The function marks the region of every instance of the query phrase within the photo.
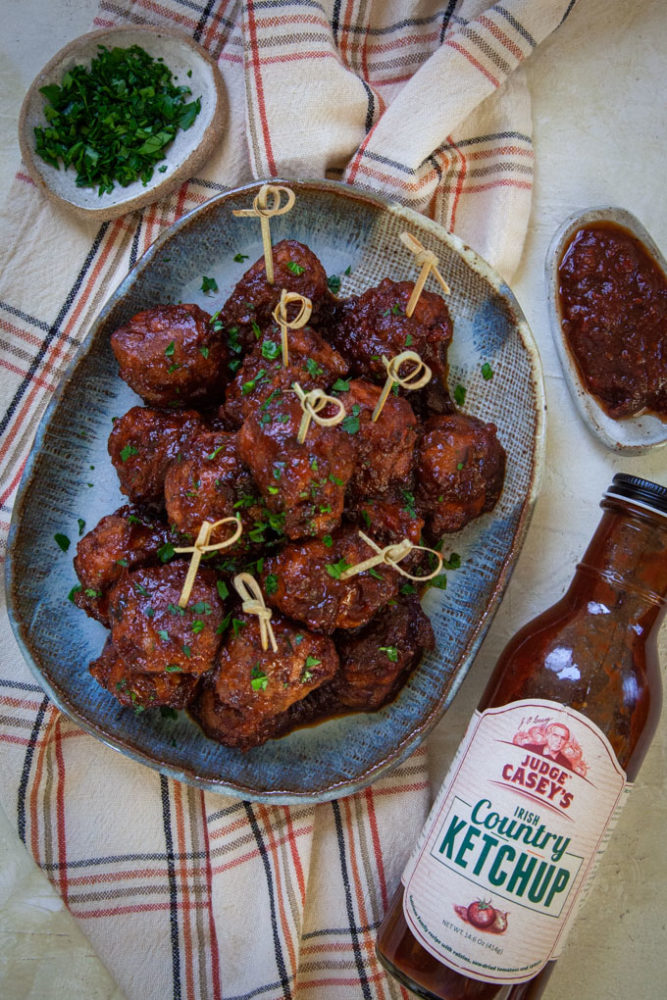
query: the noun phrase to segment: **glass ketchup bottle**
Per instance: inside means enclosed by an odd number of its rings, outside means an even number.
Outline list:
[[[667,603],[667,487],[619,473],[601,501],[604,514],[563,598],[521,629],[502,652],[377,934],[377,954],[384,967],[418,996],[434,1000],[530,1000],[541,995],[624,801],[655,732],[661,710],[661,687],[656,638]]]

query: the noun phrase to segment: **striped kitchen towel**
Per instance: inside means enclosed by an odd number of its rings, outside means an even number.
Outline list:
[[[80,222],[44,199],[21,169],[4,209],[5,238],[0,265],[0,400],[2,415],[0,526],[3,559],[14,497],[39,419],[72,356],[111,290],[166,226],[219,191],[257,177],[330,176],[381,192],[430,215],[457,233],[509,279],[517,265],[528,221],[533,166],[529,98],[519,65],[568,14],[573,0],[449,0],[445,3],[343,0],[101,0],[96,28],[120,22],[168,24],[192,35],[217,58],[230,99],[226,137],[204,170],[163,202],[105,224]],[[129,1000],[244,998],[312,1000],[407,997],[406,992],[383,973],[374,956],[374,934],[429,805],[425,750],[358,795],[317,806],[267,806],[219,796],[167,779],[96,742],[56,710],[26,667],[11,637],[3,601],[1,624],[5,638],[0,665],[0,738],[3,754],[0,800],[26,846],[62,897]]]

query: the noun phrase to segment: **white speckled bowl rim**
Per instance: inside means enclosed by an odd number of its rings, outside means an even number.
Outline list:
[[[198,207],[161,235],[113,293],[71,363],[42,420],[21,481],[11,523],[6,570],[8,607],[14,633],[33,675],[55,704],[84,730],[133,759],[175,779],[209,790],[257,801],[286,804],[324,801],[357,792],[406,759],[443,715],[461,684],[497,609],[522,546],[539,488],[544,460],[545,404],[540,359],[530,331],[510,288],[472,250],[435,223],[406,208],[334,181],[276,180],[293,188],[298,202],[290,214],[273,220],[273,242],[286,236],[309,241],[329,272],[342,273],[342,296],[367,288],[379,274],[400,278],[415,271],[397,237],[406,228],[437,253],[452,288],[450,302],[460,349],[451,351],[451,385],[463,380],[468,388],[465,410],[495,421],[509,458],[505,487],[496,509],[453,536],[444,550],[462,553],[463,569],[449,574],[447,591],[430,590],[424,605],[436,627],[439,648],[421,663],[393,703],[372,714],[352,714],[299,730],[242,754],[206,739],[184,712],[175,721],[122,707],[90,677],[86,665],[100,653],[107,631],[76,608],[65,596],[76,581],[71,563],[73,551],[57,557],[53,531],[63,531],[76,540],[82,497],[89,525],[124,502],[108,459],[102,482],[86,492],[89,467],[104,462],[111,415],[139,402],[119,378],[108,341],[111,330],[139,309],[165,301],[165,286],[177,300],[185,288],[188,300],[210,255],[207,240],[222,254],[219,270],[209,265],[205,273],[218,275],[222,302],[246,267],[228,264],[237,250],[249,254],[249,263],[262,254],[259,232],[230,211],[251,204],[259,183],[228,192]],[[496,373],[489,383],[479,374],[483,361],[490,361]],[[345,262],[352,263],[351,277],[344,276]]]
[[[558,269],[565,247],[576,232],[584,226],[601,221],[611,221],[623,226],[638,238],[666,274],[667,272],[663,255],[643,225],[629,212],[619,207],[600,206],[570,215],[555,232],[548,249],[545,264],[545,273],[551,330],[568,388],[579,414],[590,431],[612,451],[629,455],[640,454],[667,444],[667,424],[648,412],[619,420],[610,417],[586,387],[563,334],[558,291]]]
[[[221,138],[227,121],[226,92],[220,71],[213,58],[190,37],[177,30],[146,25],[124,25],[91,32],[77,38],[62,48],[43,68],[29,87],[21,107],[18,131],[21,154],[30,176],[46,195],[81,218],[100,222],[115,218],[163,198],[195,174],[210,156]],[[35,152],[34,126],[46,124],[43,112],[45,100],[39,89],[48,84],[61,82],[64,72],[80,64],[89,65],[99,45],[128,47],[137,44],[155,58],[162,56],[179,85],[188,85],[192,90],[191,100],[201,97],[201,109],[190,130],[180,130],[167,148],[165,158],[156,164],[152,178],[145,186],[140,179],[122,188],[117,182],[112,192],[99,196],[96,188],[76,187],[74,169],[57,169],[44,161]],[[164,174],[157,169],[166,166]]]

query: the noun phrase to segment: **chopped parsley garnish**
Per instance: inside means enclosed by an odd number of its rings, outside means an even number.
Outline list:
[[[82,518],[78,518],[77,521],[79,529],[79,537],[80,537],[84,534],[85,528],[85,520]]]
[[[398,662],[398,650],[396,646],[390,645],[392,646],[380,646],[379,649],[380,651],[385,653],[388,659],[392,662]]]
[[[489,380],[493,378],[494,373],[489,363],[485,362],[481,368],[481,373],[484,380]]]
[[[268,360],[275,360],[281,355],[281,349],[279,345],[269,340],[263,340],[261,347],[261,351],[262,357]]]
[[[440,575],[429,581],[427,585],[434,588],[444,590],[447,588],[447,578],[445,573]]]
[[[169,638],[169,633],[167,630],[161,629],[162,630],[158,630],[158,636],[164,641],[168,641],[170,637]]]
[[[258,382],[259,382],[266,377],[266,373],[265,369],[261,369],[254,378],[243,383],[242,388],[242,395],[249,395],[255,388]]]
[[[249,259],[248,255],[240,253],[236,253],[233,258],[234,262],[241,263],[246,260]]]
[[[359,404],[354,404],[352,407],[351,414],[345,417],[340,426],[345,431],[350,434],[356,434],[360,428],[360,419],[359,421],[360,408]]]
[[[164,353],[166,357],[173,357],[175,350],[175,342],[172,340],[165,349]]]
[[[265,581],[265,590],[266,594],[270,596],[276,592],[278,588],[278,578],[276,574],[268,574]]]
[[[179,606],[172,603],[168,603],[167,610],[172,614],[183,616],[185,615],[185,609]]]
[[[291,260],[287,262],[287,268],[294,274],[298,276],[304,273],[305,268],[295,262]]]
[[[207,346],[203,346],[199,348],[199,350],[204,359],[208,359],[209,357],[209,349]]]
[[[455,570],[460,568],[461,564],[461,556],[455,552],[451,552],[449,559],[443,561],[444,567],[449,570]]]
[[[154,58],[138,45],[108,48],[98,44],[97,53],[89,67],[77,64],[67,71],[59,82],[42,87],[40,91],[45,98],[44,113],[47,124],[34,129],[37,155],[57,169],[72,166],[76,172],[77,187],[96,187],[100,196],[113,191],[116,183],[124,187],[140,179],[145,186],[152,178],[155,165],[165,157],[165,150],[180,129],[188,130],[201,110],[200,97],[188,103],[189,87],[175,85],[171,70],[162,60]]]
[[[261,669],[259,662],[252,667],[251,674],[251,686],[254,691],[264,691],[267,689],[269,681],[267,676]]]
[[[132,445],[128,444],[121,450],[120,455],[121,460],[124,464],[131,456],[138,454],[138,449]]]
[[[182,650],[184,654],[187,658],[191,658],[191,648],[189,645],[185,644],[182,646]]]
[[[400,490],[404,501],[404,505],[403,509],[409,514],[410,518],[415,519],[417,516],[416,503],[414,494],[406,490]]]
[[[329,480],[335,485],[339,487],[344,486],[344,481],[330,472],[329,476]]]
[[[323,374],[324,372],[323,368],[312,358],[308,358],[305,363],[308,373],[314,378],[319,376]]]
[[[165,667],[166,672],[173,673],[178,673],[182,672],[182,668],[177,664],[173,663],[169,664]]]
[[[225,448],[224,442],[206,456],[207,460],[211,461],[215,459],[218,454]]]
[[[350,387],[350,379],[346,380],[341,378],[337,378],[332,387],[332,391],[339,392],[345,392],[349,391]]]
[[[70,540],[65,534],[61,533],[56,533],[54,536],[54,540],[63,552],[67,552],[70,546]]]
[[[82,586],[79,582],[79,584],[74,585],[71,589],[68,594],[68,601],[74,602],[74,595],[82,590]]]
[[[333,544],[333,539],[331,535],[330,534],[326,534],[322,537],[322,541],[324,545],[330,548]]]
[[[344,558],[342,558],[336,563],[326,565],[326,571],[333,579],[340,579],[343,573],[349,568],[351,564],[348,564]]]
[[[168,542],[158,549],[158,557],[162,563],[166,563],[174,557],[175,553],[175,548],[173,544]]]
[[[454,399],[457,405],[462,406],[464,405],[466,397],[466,391],[465,387],[458,383],[454,389]]]
[[[413,584],[409,583],[405,583],[400,586],[399,591],[402,595],[413,595],[417,593],[417,588]]]
[[[327,278],[327,284],[330,292],[335,295],[339,293],[341,285],[341,279],[339,275],[329,275]]]
[[[201,291],[205,293],[213,292],[212,293],[218,292],[218,285],[216,279],[213,277],[206,276],[202,276]]]

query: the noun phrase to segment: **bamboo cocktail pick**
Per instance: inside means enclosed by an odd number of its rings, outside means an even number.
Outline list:
[[[346,412],[343,404],[340,399],[327,395],[322,389],[316,388],[306,393],[296,381],[292,386],[293,391],[297,394],[303,410],[303,416],[301,420],[296,442],[303,445],[312,419],[321,427],[330,427],[339,424],[345,417]],[[330,404],[336,407],[337,412],[329,417],[319,416],[319,412]]]
[[[394,383],[409,391],[421,388],[427,384],[432,378],[432,372],[416,351],[408,350],[397,355],[390,360],[383,356],[382,362],[387,372],[387,377],[380,396],[372,414],[372,422],[376,422],[379,417]],[[407,375],[401,376],[399,371],[401,366],[407,362],[413,362],[414,366]]]
[[[252,209],[233,210],[232,214],[238,217],[258,217],[260,221],[267,281],[270,284],[274,284],[274,277],[273,258],[269,219],[274,216],[284,214],[291,210],[295,202],[294,192],[288,187],[277,185],[265,184],[260,189],[253,201]],[[281,206],[281,196],[284,192],[286,196],[286,203]]]
[[[406,316],[410,317],[413,313],[430,272],[432,271],[439,282],[445,294],[450,294],[450,289],[438,269],[438,260],[435,254],[424,247],[418,239],[408,232],[402,232],[400,236],[401,241],[415,254],[416,262],[421,269],[406,308]]]
[[[278,651],[277,645],[271,623],[272,612],[270,608],[266,607],[263,594],[258,582],[251,574],[245,572],[235,575],[233,582],[234,586],[242,600],[242,609],[245,613],[257,615],[259,620],[260,634],[262,649],[266,651],[270,642],[273,653]]]
[[[442,573],[443,559],[440,553],[426,546],[415,545],[406,538],[396,544],[392,544],[381,548],[363,532],[359,531],[359,535],[366,544],[374,551],[375,555],[364,561],[348,568],[341,574],[340,579],[344,580],[374,567],[382,563],[394,569],[404,577],[417,582],[425,582]],[[414,550],[429,552],[436,556],[438,563],[437,567],[431,574],[418,576],[409,573],[400,567],[399,562]]]
[[[299,329],[306,325],[312,313],[312,303],[310,299],[295,292],[291,292],[282,288],[280,299],[272,314],[281,331],[282,359],[284,368],[289,365],[289,349],[287,333],[289,329]],[[297,302],[301,306],[299,311],[293,319],[287,320],[287,306]]]
[[[232,517],[227,517],[212,523],[204,520],[201,525],[197,538],[193,546],[185,547],[174,547],[174,553],[192,553],[190,564],[178,603],[178,607],[185,608],[189,600],[202,556],[209,552],[221,550],[230,546],[238,540],[242,533],[242,525],[239,515]],[[236,525],[233,535],[224,541],[214,544],[209,544],[213,531],[223,524],[232,522]]]

